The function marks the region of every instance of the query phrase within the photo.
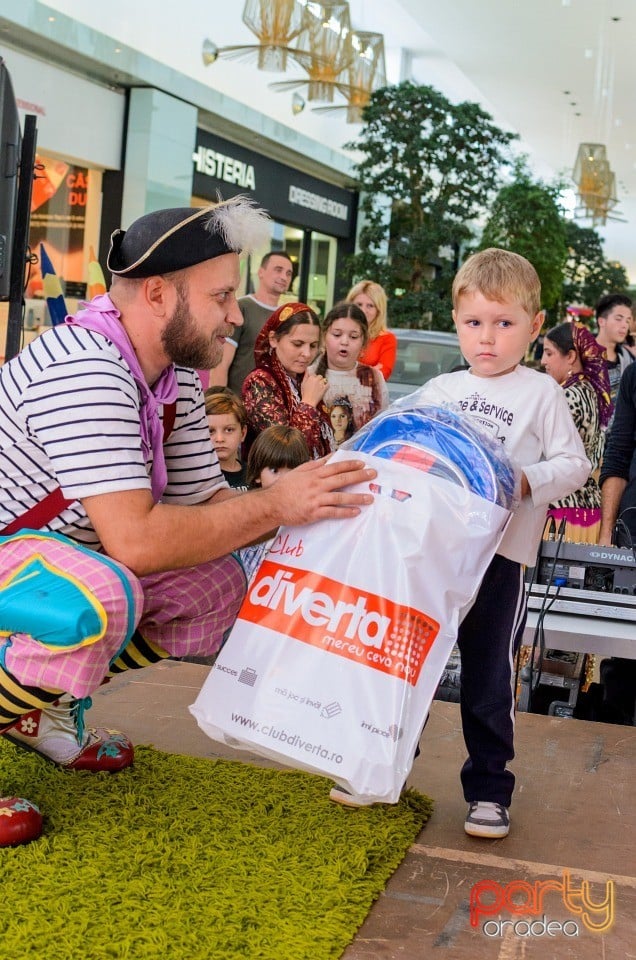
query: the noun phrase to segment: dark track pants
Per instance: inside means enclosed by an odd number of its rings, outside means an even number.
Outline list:
[[[488,568],[474,604],[460,626],[458,640],[461,659],[460,705],[464,739],[469,755],[460,773],[465,799],[490,801],[510,806],[515,778],[505,765],[514,758],[514,699],[513,695],[514,657],[522,636],[526,614],[525,592],[522,566],[497,554]]]

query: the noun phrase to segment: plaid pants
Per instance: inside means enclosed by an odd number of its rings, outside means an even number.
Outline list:
[[[147,639],[164,649],[169,656],[211,655],[219,649],[227,632],[233,624],[245,592],[245,576],[239,562],[231,555],[192,567],[137,578],[122,564],[74,544],[65,538],[17,537],[5,540],[0,547],[0,583],[4,583],[34,555],[44,556],[48,564],[74,580],[105,614],[103,635],[82,645],[69,647],[51,644],[28,633],[3,631],[6,636],[4,658],[6,667],[20,684],[71,693],[74,697],[86,697],[98,688],[109,670],[110,663],[121,653],[135,628]],[[60,615],[54,597],[49,600],[52,618]],[[0,621],[0,647],[3,641],[1,633],[4,624]]]

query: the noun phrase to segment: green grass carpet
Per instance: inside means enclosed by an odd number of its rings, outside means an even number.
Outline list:
[[[0,960],[243,960],[329,960],[340,956],[430,815],[431,801],[409,790],[397,805],[348,811],[328,801],[328,780],[294,771],[278,771],[236,762],[164,754],[149,747],[137,747],[134,768],[116,775],[62,772],[0,738],[0,794],[25,796],[37,804],[46,816],[44,837],[28,846],[0,850]]]

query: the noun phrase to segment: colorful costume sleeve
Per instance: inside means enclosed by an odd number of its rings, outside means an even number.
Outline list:
[[[251,373],[243,384],[243,401],[247,409],[249,426],[255,435],[273,424],[283,424],[295,427],[303,433],[311,451],[323,449],[325,442],[321,434],[321,415],[316,408],[303,402],[293,405],[290,409],[274,379],[265,370],[257,369]]]

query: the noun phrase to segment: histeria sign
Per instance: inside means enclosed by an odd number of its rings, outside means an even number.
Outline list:
[[[202,130],[198,130],[193,159],[193,194],[206,199],[215,200],[219,194],[225,199],[242,192],[250,195],[266,208],[274,219],[339,237],[349,237],[353,234],[356,195],[352,192],[308,175]]]
[[[197,150],[193,156],[196,171],[205,175],[233,185],[237,185],[244,189],[255,191],[256,185],[254,166],[230,156],[199,145]]]

